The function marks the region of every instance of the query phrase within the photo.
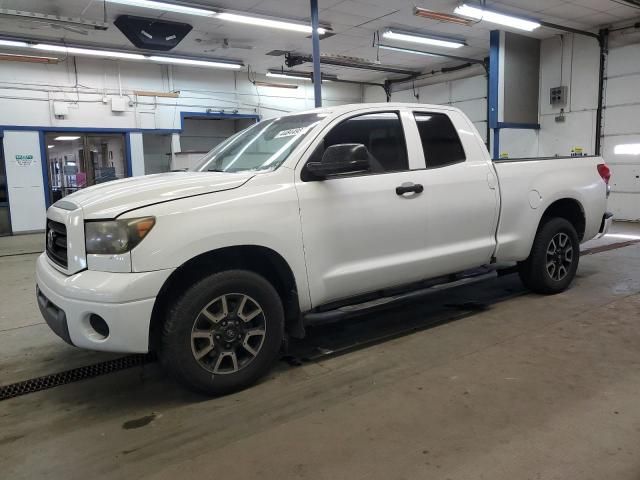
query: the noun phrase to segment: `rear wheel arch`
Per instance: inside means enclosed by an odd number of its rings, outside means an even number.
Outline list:
[[[211,274],[229,270],[245,270],[253,272],[263,277],[272,284],[280,296],[285,312],[285,332],[294,337],[304,336],[299,304],[296,279],[291,268],[285,259],[278,253],[270,248],[256,245],[241,245],[208,251],[192,258],[176,269],[165,282],[158,294],[152,312],[149,336],[149,350],[156,350],[159,345],[166,313],[172,304],[191,286]]]
[[[538,226],[538,230],[548,221],[553,218],[564,218],[572,224],[578,236],[579,241],[582,241],[584,236],[586,225],[586,219],[583,206],[579,201],[573,198],[562,198],[551,203],[544,212],[541,218]]]

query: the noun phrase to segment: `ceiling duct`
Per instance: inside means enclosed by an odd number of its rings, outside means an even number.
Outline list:
[[[391,73],[409,76],[414,76],[419,74],[419,72],[395,66],[381,64],[380,62],[367,59],[339,55],[325,54],[321,54],[320,59],[321,64],[350,68]],[[290,53],[285,53],[285,65],[289,68],[305,63],[309,63],[313,61],[312,56]]]
[[[120,15],[113,24],[138,48],[159,51],[167,51],[172,49],[177,46],[192,29],[191,25],[184,23],[167,21],[127,15]]]

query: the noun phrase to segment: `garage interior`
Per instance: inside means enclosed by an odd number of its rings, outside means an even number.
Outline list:
[[[237,478],[639,479],[640,471],[640,325],[640,2],[636,0],[500,0],[465,3],[486,13],[475,20],[458,0],[263,0],[152,2],[145,0],[0,0],[0,468],[5,479]],[[290,339],[273,371],[253,388],[213,399],[187,391],[165,375],[153,354],[124,355],[79,349],[62,342],[44,322],[35,299],[35,261],[45,248],[46,208],[75,191],[114,180],[193,168],[207,151],[258,121],[315,108],[390,101],[454,106],[469,116],[494,160],[600,155],[612,170],[607,210],[613,213],[614,225],[604,237],[583,243],[577,276],[570,289],[548,297],[527,291],[515,274],[435,290],[420,300],[310,329],[305,339]],[[491,12],[508,15],[506,23],[492,22]]]

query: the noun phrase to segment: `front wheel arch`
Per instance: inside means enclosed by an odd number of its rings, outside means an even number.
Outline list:
[[[255,245],[243,245],[241,246],[227,247],[209,251],[192,258],[176,269],[165,282],[157,295],[152,312],[149,335],[149,351],[157,351],[161,337],[162,327],[166,317],[166,313],[172,304],[192,285],[212,274],[235,269],[246,270],[259,274],[272,284],[281,298],[285,312],[285,334],[298,338],[305,336],[298,299],[298,291],[296,279],[291,268],[287,262],[278,252],[266,247]]]

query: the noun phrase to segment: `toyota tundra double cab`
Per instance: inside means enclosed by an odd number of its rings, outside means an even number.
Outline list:
[[[434,285],[467,277],[469,271],[496,269],[500,265],[516,265],[524,285],[537,293],[554,294],[567,289],[578,268],[580,243],[605,232],[612,218],[606,212],[609,170],[600,157],[492,160],[475,127],[461,111],[452,107],[421,104],[383,103],[328,107],[262,121],[220,143],[192,170],[130,178],[86,188],[56,202],[47,210],[46,251],[37,259],[37,300],[45,320],[59,337],[80,348],[119,352],[156,352],[169,373],[190,388],[210,394],[223,394],[249,386],[269,370],[287,337],[303,337],[307,325],[332,321],[427,290]]]

